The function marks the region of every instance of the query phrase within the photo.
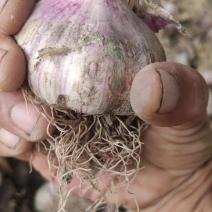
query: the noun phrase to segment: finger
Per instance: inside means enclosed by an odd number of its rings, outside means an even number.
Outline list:
[[[35,5],[35,0],[1,0],[0,3],[0,31],[8,35],[13,35],[17,33],[21,28],[24,23],[30,14],[30,13],[32,10],[34,3]]]
[[[20,155],[16,158],[22,159],[20,160],[30,161],[30,163],[33,167],[34,168],[46,179],[50,181],[56,182],[55,181],[55,179],[54,174],[56,173],[52,173],[49,167],[49,163],[48,162],[47,157],[40,152],[38,152],[36,148],[33,148],[32,151],[25,152],[25,154]]]
[[[48,133],[53,133],[54,127],[50,125],[47,119],[43,115],[43,108],[39,105],[34,105],[30,103],[26,103],[26,102],[22,95],[21,91],[13,91],[15,92],[4,93],[0,93],[0,125],[6,130],[20,137],[27,141],[38,141],[46,139],[48,137]],[[51,111],[48,107],[44,107],[46,113],[51,115]]]
[[[152,125],[142,138],[145,142],[142,152],[142,157],[153,164],[164,169],[172,170],[174,173],[181,174],[189,173],[195,170],[207,161],[211,157],[212,145],[211,141],[212,135],[210,124],[207,117],[206,110],[208,98],[208,88],[202,76],[195,70],[187,66],[170,62],[166,63],[156,63],[148,66],[141,70],[135,78],[131,92],[131,100],[132,106],[136,113],[141,118]]]
[[[31,148],[32,150],[34,144],[26,141],[17,136],[2,128],[0,130],[0,155],[4,157],[15,157],[23,154],[27,152],[31,151]]]
[[[17,45],[13,39],[6,35],[4,35],[0,33],[0,91],[2,91],[6,92],[15,90],[19,88],[22,84],[26,76],[26,64],[24,55],[22,51],[18,45]]]
[[[108,190],[112,187],[113,181],[112,177],[111,176],[111,172],[110,174],[103,171],[98,173],[98,178],[95,179],[92,183],[88,180],[81,179],[80,177],[75,177],[73,178],[68,186],[68,189],[72,190],[74,193],[78,194],[84,198],[87,199],[94,201],[95,201],[100,198],[104,195],[106,197]],[[113,205],[115,203],[110,200],[110,201]]]
[[[179,125],[191,121],[192,119],[202,115],[206,110],[208,99],[208,88],[202,76],[196,71],[190,67],[180,64],[169,62],[164,62],[162,63],[157,63],[151,64],[143,68],[136,76],[133,82],[130,95],[131,103],[133,109],[138,116],[149,124],[160,126],[170,126]]]

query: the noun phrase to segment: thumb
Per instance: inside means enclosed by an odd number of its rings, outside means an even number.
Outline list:
[[[192,120],[204,114],[205,115],[208,99],[208,88],[202,76],[194,69],[188,66],[171,62],[163,62],[159,63],[154,63],[144,67],[135,77],[131,89],[130,98],[132,107],[134,111],[141,119],[150,124],[160,126],[174,126],[183,124]]]

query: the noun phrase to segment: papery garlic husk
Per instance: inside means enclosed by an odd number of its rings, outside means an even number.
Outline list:
[[[104,114],[127,115],[133,114],[129,100],[129,93],[132,81],[137,72],[146,65],[153,62],[165,60],[165,56],[164,51],[160,43],[154,34],[132,11],[124,0],[40,0],[31,16],[21,31],[16,37],[17,42],[23,49],[26,55],[28,63],[28,82],[31,89],[37,97],[47,104],[56,108],[70,109],[76,112],[90,115],[99,114]]]

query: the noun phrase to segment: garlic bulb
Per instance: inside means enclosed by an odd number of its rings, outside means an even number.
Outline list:
[[[135,75],[141,68],[150,63],[165,60],[164,50],[152,31],[135,15],[124,0],[40,0],[31,16],[21,31],[16,37],[17,42],[23,49],[26,55],[28,62],[28,83],[34,94],[47,104],[59,108],[64,108],[73,110],[80,113],[91,114],[106,114],[127,115],[133,113],[129,102],[129,93],[132,81]]]

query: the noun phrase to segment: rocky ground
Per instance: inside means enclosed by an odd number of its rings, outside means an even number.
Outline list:
[[[199,71],[202,75],[207,77],[210,90],[210,96],[208,110],[209,117],[212,115],[212,52],[212,15],[211,11],[212,5],[212,0],[188,0],[184,1],[170,0],[163,0],[162,3],[165,8],[179,21],[185,29],[187,36],[180,33],[175,29],[167,29],[160,32],[158,36],[165,49],[168,61],[173,61],[192,66]],[[34,204],[36,193],[42,184],[43,185],[44,181],[36,171],[31,171],[28,163],[23,162],[10,158],[0,158],[0,212],[36,212],[35,207],[39,208],[44,203],[38,200]],[[84,205],[91,203],[83,203],[79,199],[79,204]],[[52,201],[58,197],[47,197]],[[78,212],[85,211],[82,209],[77,209]],[[43,186],[44,190],[49,186]],[[47,212],[47,210],[43,210],[43,212]],[[74,210],[67,210],[72,212]]]

